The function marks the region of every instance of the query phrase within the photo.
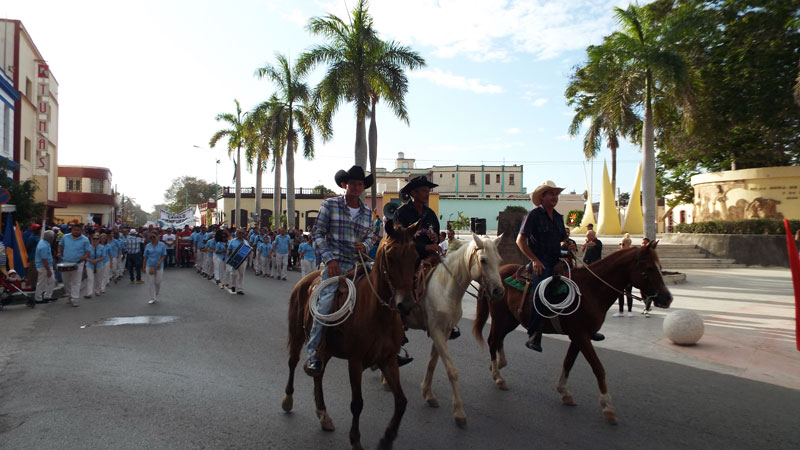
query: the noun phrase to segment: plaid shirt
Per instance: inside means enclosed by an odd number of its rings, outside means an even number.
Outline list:
[[[130,235],[125,238],[125,245],[127,253],[132,254],[136,254],[141,252],[141,246],[144,242],[143,238],[134,235],[132,236]]]
[[[358,258],[358,254],[354,247],[355,243],[362,242],[368,250],[373,244],[374,233],[372,226],[372,210],[359,198],[360,210],[357,216],[351,219],[350,212],[347,206],[344,195],[327,199],[323,202],[312,232],[312,236],[315,248],[319,251],[323,262],[327,263],[331,260],[335,260],[341,264],[354,265]]]

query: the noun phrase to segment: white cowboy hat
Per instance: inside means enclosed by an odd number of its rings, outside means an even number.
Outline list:
[[[535,206],[539,206],[541,203],[541,197],[546,191],[551,190],[555,190],[558,194],[566,188],[561,187],[557,187],[555,183],[551,180],[547,180],[537,187],[536,188],[531,195],[532,202]]]

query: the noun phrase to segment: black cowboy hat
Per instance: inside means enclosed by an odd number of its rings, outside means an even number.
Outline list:
[[[351,180],[363,180],[365,189],[371,187],[374,182],[374,175],[372,174],[366,176],[363,169],[359,166],[353,165],[348,171],[340,170],[335,174],[335,179],[337,186],[341,186]]]
[[[429,181],[425,176],[417,176],[409,181],[400,191],[401,194],[405,194],[410,196],[411,192],[420,187],[426,187],[433,188],[438,187],[438,185]]]

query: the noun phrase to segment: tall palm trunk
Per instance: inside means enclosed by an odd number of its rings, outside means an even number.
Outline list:
[[[377,134],[376,113],[377,96],[372,96],[372,107],[371,111],[368,144],[369,142],[369,151],[370,173],[375,174],[377,158],[377,146],[378,138]],[[374,212],[376,207],[377,189],[377,184],[374,179],[371,189],[371,207]]]
[[[289,109],[290,113],[289,118],[289,130],[287,138],[286,159],[287,189],[287,227],[293,227],[296,225],[295,220],[295,198],[294,191],[295,187],[294,178],[294,156],[293,145],[294,137],[293,128],[292,105],[290,104]]]
[[[367,167],[367,157],[368,151],[367,147],[366,130],[365,118],[366,114],[357,114],[357,123],[355,149],[355,165],[359,166],[363,169]]]
[[[281,184],[281,159],[279,154],[277,151],[274,160],[274,169],[275,173],[274,184],[273,207],[273,218],[274,230],[277,230],[280,226],[280,217],[282,209]]]
[[[233,217],[231,221],[232,225],[240,226],[240,219],[241,197],[241,143],[237,148],[237,156],[235,176],[235,207],[233,213]]]
[[[255,208],[255,212],[257,216],[256,220],[257,224],[261,219],[261,209],[262,187],[262,167],[263,159],[260,151],[257,156],[256,177]],[[263,224],[259,224],[260,226],[263,226]]]
[[[648,70],[646,77],[646,94],[643,126],[642,131],[643,141],[642,164],[643,168],[642,175],[642,203],[645,237],[652,240],[656,239],[656,213],[657,209],[656,196],[656,180],[655,163],[653,117],[651,92],[652,86],[652,77]]]

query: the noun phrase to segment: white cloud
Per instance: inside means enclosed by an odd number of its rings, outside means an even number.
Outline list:
[[[508,134],[519,134],[521,130],[518,128],[510,128],[505,132]]]
[[[548,102],[548,99],[544,98],[538,98],[532,101],[533,106],[540,107],[544,105]]]
[[[437,68],[432,70],[420,70],[411,72],[407,75],[411,77],[426,79],[431,81],[438,85],[461,90],[466,90],[481,94],[486,93],[496,94],[504,92],[503,88],[497,85],[491,84],[475,78],[467,78],[449,73]]]
[[[304,26],[308,23],[309,17],[302,12],[302,11],[298,9],[294,9],[288,14],[285,13],[281,14],[281,19],[288,22],[294,23],[300,26]]]
[[[370,4],[370,12],[374,17],[376,28],[386,36],[404,43],[434,47],[436,56],[447,57],[465,55],[476,61],[508,61],[514,53],[532,54],[539,59],[555,58],[567,51],[584,49],[587,45],[597,42],[614,29],[613,6],[627,6],[628,0],[574,0],[567,2],[558,0],[411,0],[399,1],[375,1]],[[329,11],[342,17],[347,17],[343,2],[332,0],[325,3]]]

